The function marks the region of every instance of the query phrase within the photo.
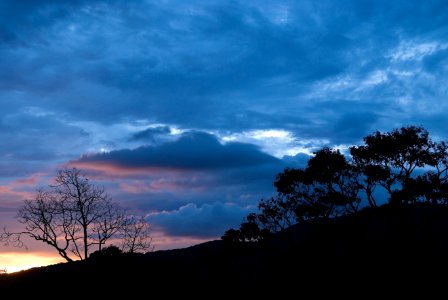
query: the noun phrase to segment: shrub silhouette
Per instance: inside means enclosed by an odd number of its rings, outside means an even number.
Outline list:
[[[102,248],[104,249],[98,250],[96,251],[91,254],[89,258],[92,260],[102,260],[114,258],[121,256],[123,253],[120,248],[117,247],[113,245],[110,246]]]

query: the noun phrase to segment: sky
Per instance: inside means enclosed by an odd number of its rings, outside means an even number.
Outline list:
[[[312,153],[325,145],[344,150],[375,130],[387,131],[405,125],[425,126],[435,140],[448,140],[448,1],[360,0],[324,1],[307,0],[295,1],[200,1],[38,0],[28,1],[0,0],[0,225],[15,229],[21,228],[14,217],[23,200],[32,198],[37,188],[47,186],[59,168],[78,167],[98,185],[104,186],[110,196],[133,213],[146,216],[151,225],[156,250],[182,247],[218,238],[229,228],[238,226],[248,213],[255,211],[259,200],[273,195],[275,175],[287,167],[302,167]],[[32,242],[28,250],[0,246],[0,269],[6,266],[12,270],[61,261],[51,248]]]

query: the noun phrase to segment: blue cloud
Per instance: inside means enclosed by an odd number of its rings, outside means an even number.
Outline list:
[[[445,77],[448,71],[448,49],[444,49],[436,52],[424,58],[423,63],[425,69],[428,73],[432,73],[436,75],[437,76]]]
[[[242,222],[244,217],[249,213],[255,211],[255,207],[251,206],[247,207],[242,207],[234,204],[215,202],[210,204],[206,204],[199,206],[194,203],[189,203],[175,210],[158,212],[149,215],[147,220],[151,223],[162,228],[167,234],[175,236],[186,236],[193,237],[214,238],[221,235],[231,227],[237,227]]]
[[[317,116],[308,114],[325,106],[327,101],[356,100],[355,106],[368,104],[374,107],[388,105],[419,79],[422,88],[432,82],[414,77],[398,77],[390,72],[386,83],[362,89],[362,85],[375,70],[391,70],[390,57],[401,42],[442,42],[447,34],[445,1],[433,1],[423,4],[404,1],[347,1],[343,3],[324,1],[317,4],[305,1],[298,4],[288,1],[281,3],[255,2],[251,4],[212,2],[205,4],[189,4],[173,1],[163,3],[108,1],[41,1],[29,6],[11,3],[5,6],[4,28],[27,40],[19,44],[11,42],[1,54],[1,84],[5,90],[20,90],[24,94],[17,100],[20,105],[38,101],[40,106],[60,112],[73,119],[84,119],[112,124],[118,120],[150,118],[156,122],[169,123],[192,128],[238,130],[256,127],[289,127],[296,130],[299,136],[303,134],[302,126],[317,132],[323,132],[320,122],[312,122]],[[332,114],[321,117],[332,126],[340,121],[340,115],[349,113],[336,104]],[[392,66],[400,72],[418,68],[421,62],[412,60],[406,64]],[[348,84],[347,89],[322,88],[322,82],[335,83],[342,80]],[[381,126],[381,120],[371,120],[372,127]],[[327,138],[331,139],[334,130],[328,130]],[[429,58],[425,61],[426,71],[431,63]],[[17,23],[5,20],[31,20]],[[408,93],[410,97],[415,97],[412,87]],[[437,98],[444,94],[441,89],[436,94]],[[399,112],[391,111],[391,115],[398,116]],[[203,118],[213,114],[215,118]]]

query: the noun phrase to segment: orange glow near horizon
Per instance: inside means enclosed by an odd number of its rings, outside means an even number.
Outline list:
[[[41,267],[66,262],[63,258],[53,252],[21,252],[0,252],[0,271],[6,269],[7,273],[12,273],[36,267]],[[188,247],[208,241],[213,240],[209,238],[174,237],[167,236],[162,233],[155,233],[155,236],[153,236],[154,248],[155,251],[162,250],[176,249]]]
[[[42,252],[27,253],[19,252],[7,252],[1,253],[0,251],[0,270],[6,269],[8,273],[18,272],[19,271],[29,269],[35,267],[39,267],[54,264],[66,261],[64,259],[56,255]]]

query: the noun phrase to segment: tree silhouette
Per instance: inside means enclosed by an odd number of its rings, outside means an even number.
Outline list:
[[[326,218],[356,212],[364,198],[371,207],[378,207],[375,191],[380,187],[389,193],[389,203],[402,205],[423,202],[448,205],[448,145],[444,142],[435,142],[430,139],[427,130],[421,127],[409,126],[383,133],[378,131],[365,137],[363,145],[349,147],[351,157],[344,156],[340,151],[325,147],[318,151],[309,159],[306,168],[287,168],[276,176],[274,184],[278,194],[266,200],[261,200],[258,206],[259,212],[250,214],[238,231],[230,231],[224,236],[230,240],[243,240],[252,238],[252,232],[264,230],[271,232],[278,232],[295,223],[317,218]],[[242,237],[243,224],[247,233],[246,238]]]
[[[232,242],[230,243],[241,242],[256,242],[261,241],[268,237],[271,231],[266,228],[260,228],[260,222],[258,218],[260,216],[254,213],[250,213],[241,224],[239,230],[231,229],[227,230],[221,238],[226,242]]]
[[[240,230],[232,229],[228,229],[221,238],[223,241],[232,243],[236,243],[241,241],[240,238],[240,234],[241,234]]]
[[[132,253],[141,252],[147,252],[153,249],[152,239],[150,235],[150,228],[148,223],[144,217],[129,216],[124,219],[121,228],[121,236],[122,240],[121,247],[121,251],[126,252]]]
[[[50,245],[67,261],[73,261],[72,255],[82,260],[88,258],[92,247],[96,247],[101,250],[108,240],[116,238],[123,240],[123,249],[133,252],[146,250],[150,248],[149,226],[143,218],[139,219],[125,215],[125,211],[116,204],[108,197],[103,188],[96,187],[76,168],[59,170],[54,180],[55,184],[50,186],[48,190],[38,190],[33,200],[26,200],[17,215],[18,221],[24,225],[24,230],[20,232],[10,232],[5,229],[1,236],[1,240],[5,243],[11,243],[18,247],[23,246],[22,237],[27,236]]]
[[[309,160],[306,172],[314,181],[315,188],[320,192],[320,201],[327,205],[329,208],[325,215],[327,217],[336,214],[345,213],[346,211],[353,212],[357,211],[361,200],[358,196],[359,187],[357,170],[349,163],[339,150],[334,150],[326,147],[316,152],[314,157]]]
[[[323,148],[315,153],[314,157],[310,159],[305,169],[296,169],[286,168],[283,172],[278,174],[274,183],[277,190],[277,195],[266,200],[261,200],[258,206],[259,214],[251,213],[241,225],[239,231],[227,231],[223,238],[229,240],[249,241],[262,239],[272,232],[278,232],[298,222],[321,217],[328,217],[345,213],[357,211],[361,200],[358,196],[359,186],[357,169],[349,163],[339,150],[333,150],[329,148]]]
[[[361,146],[359,147],[351,147],[350,151],[352,158],[352,163],[356,169],[359,173],[359,177],[358,182],[359,188],[365,192],[366,196],[368,202],[371,207],[377,207],[377,202],[374,196],[374,192],[378,185],[382,182],[386,182],[390,176],[390,169],[378,164],[374,164],[370,155],[369,150]]]
[[[258,206],[260,213],[257,217],[258,221],[264,225],[262,226],[272,232],[276,232],[284,229],[290,226],[295,223],[295,210],[296,206],[295,203],[288,198],[281,194],[280,194],[275,197],[265,200],[261,200]]]
[[[292,224],[290,215],[293,211],[296,222],[319,217],[328,217],[349,211],[353,212],[357,211],[360,201],[358,194],[359,189],[357,169],[351,165],[339,151],[328,148],[324,148],[314,153],[314,157],[309,160],[306,169],[286,169],[278,175],[274,184],[277,189],[278,195],[276,201],[264,202],[270,204],[265,206],[262,200],[260,203],[261,208],[260,211],[259,220],[265,225],[269,224],[268,220],[282,220],[283,224],[276,222],[277,227],[272,231],[276,231]],[[267,229],[273,229],[269,225]],[[264,208],[269,206],[269,210]]]
[[[120,248],[117,247],[113,245],[102,248],[101,250],[94,251],[89,258],[94,260],[98,260],[114,258],[121,256],[123,253]]]
[[[296,222],[325,216],[330,214],[330,209],[329,204],[321,200],[323,193],[323,189],[320,189],[318,184],[310,174],[309,169],[296,169],[286,168],[283,172],[278,174],[274,183],[278,193],[276,197],[278,199],[284,199],[282,205],[289,208],[289,211],[282,210],[278,212],[284,213],[284,216],[277,216],[277,218],[286,218],[289,220],[290,211],[294,213],[294,217]],[[263,221],[265,212],[261,211],[259,218]]]
[[[434,157],[431,156],[431,149],[434,145],[429,138],[428,132],[422,127],[410,126],[392,130],[394,131],[383,133],[377,131],[364,138],[365,145],[351,147],[350,150],[354,160],[363,172],[365,176],[365,182],[364,189],[372,202],[371,190],[377,183],[383,186],[388,192],[391,197],[394,192],[396,192],[408,182],[416,168],[420,168],[424,166],[433,164]]]

